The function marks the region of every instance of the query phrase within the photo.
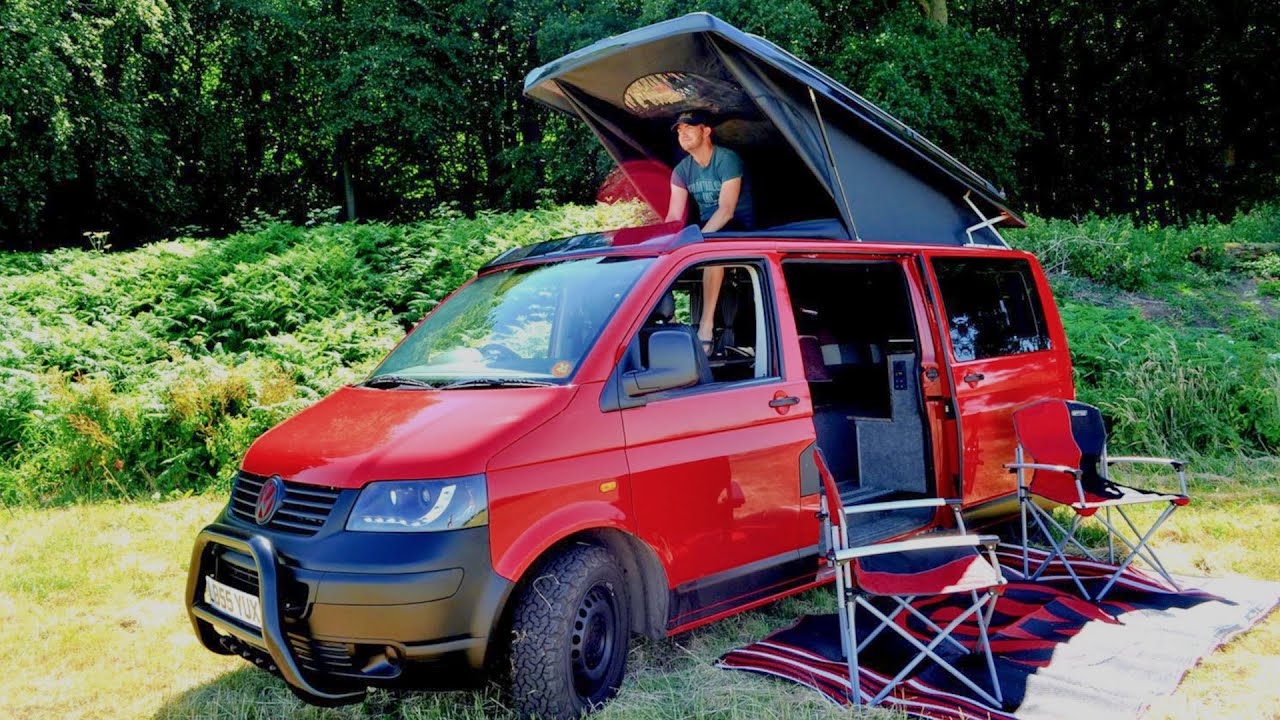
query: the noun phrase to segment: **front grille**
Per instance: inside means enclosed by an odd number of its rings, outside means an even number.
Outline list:
[[[285,481],[283,503],[275,515],[265,526],[269,529],[305,536],[314,535],[325,523],[341,491],[334,488]],[[233,485],[231,509],[234,515],[256,525],[255,510],[259,495],[268,478],[241,471],[237,476]]]
[[[244,567],[231,561],[224,555],[218,559],[214,576],[218,581],[255,596],[259,595],[258,586],[258,574],[256,570]]]

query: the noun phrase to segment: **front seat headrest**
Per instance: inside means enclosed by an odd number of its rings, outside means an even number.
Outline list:
[[[663,295],[650,317],[650,323],[670,323],[673,319],[675,314],[676,306],[675,300],[673,292],[669,291]]]

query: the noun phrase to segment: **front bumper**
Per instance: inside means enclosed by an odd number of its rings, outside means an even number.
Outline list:
[[[487,528],[420,534],[335,533],[328,538],[275,537],[232,524],[235,520],[225,516],[196,536],[185,597],[192,624],[204,647],[221,654],[236,652],[279,674],[300,697],[314,704],[333,705],[360,701],[368,685],[457,686],[482,675],[490,637],[512,585],[494,573],[489,565]],[[260,630],[220,612],[205,600],[206,577],[210,575],[259,597],[262,619]]]

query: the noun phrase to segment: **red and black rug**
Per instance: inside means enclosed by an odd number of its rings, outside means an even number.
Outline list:
[[[1084,601],[1061,566],[1051,566],[1036,583],[1025,582],[1021,575],[1021,547],[1001,546],[1000,557],[1009,584],[997,602],[990,635],[1006,705],[1000,708],[988,707],[929,660],[883,704],[917,717],[943,719],[1088,717],[1092,720],[1137,716],[1154,698],[1172,692],[1186,672],[1204,655],[1261,620],[1280,600],[1280,584],[1242,579],[1185,579],[1181,593],[1135,570],[1128,570],[1102,603]],[[802,617],[797,623],[758,642],[726,653],[717,666],[771,675],[809,686],[837,703],[849,703],[851,696],[836,614]],[[891,633],[881,633],[861,655],[861,691],[870,698],[914,655],[914,649]],[[969,601],[935,597],[918,600],[915,606],[935,623],[947,624]],[[1072,563],[1090,588],[1099,589],[1114,567],[1103,563]],[[975,654],[956,658],[956,666],[982,685],[987,684],[984,658]],[[954,636],[972,647],[978,636],[973,622],[958,628]],[[920,621],[899,616],[905,627],[925,641],[931,636],[914,625]],[[1045,555],[1035,550],[1032,564]]]

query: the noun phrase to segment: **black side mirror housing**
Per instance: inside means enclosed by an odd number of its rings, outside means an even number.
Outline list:
[[[692,334],[671,330],[661,330],[650,335],[648,341],[649,369],[626,372],[622,377],[624,391],[632,398],[666,390],[681,388],[697,384],[699,377],[697,353],[701,351],[695,344]]]

